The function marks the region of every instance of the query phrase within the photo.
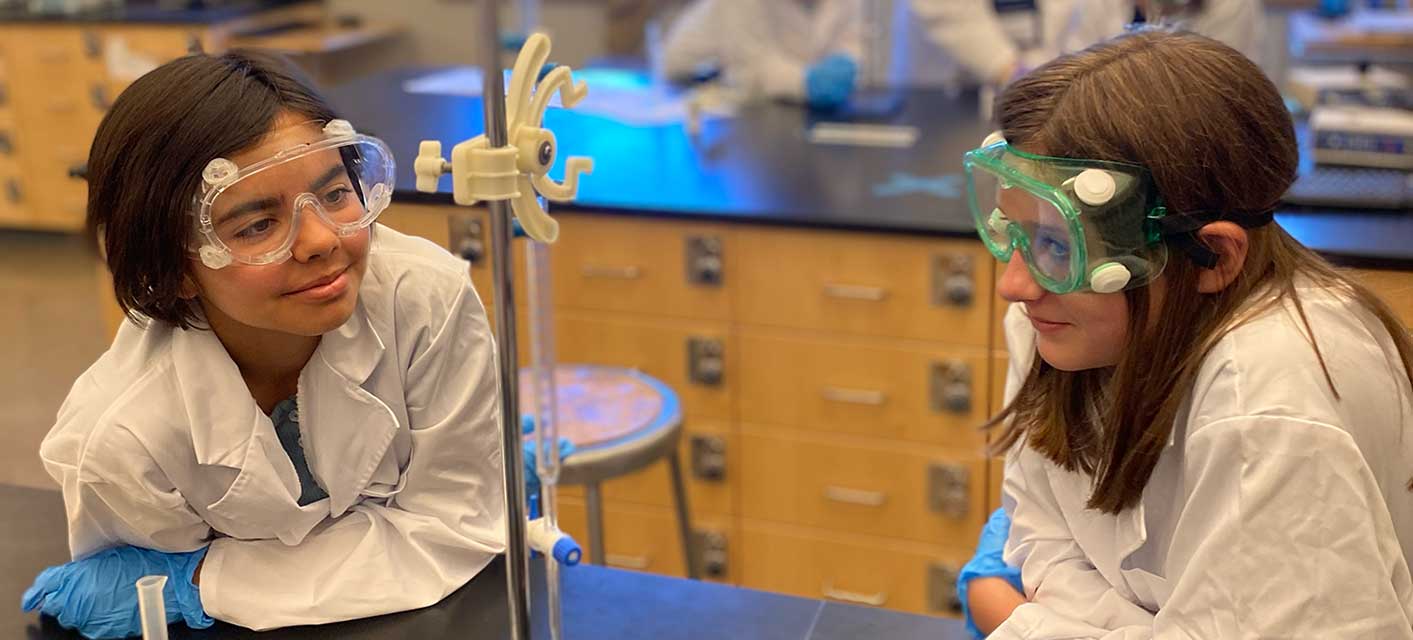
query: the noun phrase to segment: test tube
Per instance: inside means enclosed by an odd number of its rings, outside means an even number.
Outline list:
[[[166,576],[154,575],[141,578],[136,582],[139,601],[142,636],[145,640],[167,640],[168,632],[163,591],[168,579]]]

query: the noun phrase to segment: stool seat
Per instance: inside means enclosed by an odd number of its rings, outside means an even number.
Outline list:
[[[575,452],[561,462],[559,484],[584,484],[589,530],[589,562],[601,565],[605,560],[601,482],[631,473],[662,459],[667,460],[678,527],[688,578],[699,579],[700,571],[695,553],[684,479],[677,448],[682,430],[682,411],[677,394],[664,383],[636,370],[619,367],[583,365],[555,365],[554,372],[559,435],[569,439],[576,447]],[[536,369],[521,369],[519,383],[521,397],[526,399],[525,408],[530,409],[535,401]]]
[[[555,365],[559,435],[568,439],[575,445],[576,451],[561,463],[560,484],[595,483],[634,472],[675,452],[680,437],[682,421],[680,402],[676,393],[664,383],[639,371],[620,367],[585,365]],[[533,369],[521,369],[520,380],[521,398],[525,399],[523,410],[530,410],[534,397]]]

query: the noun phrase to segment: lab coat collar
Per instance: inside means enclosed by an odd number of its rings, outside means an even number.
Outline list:
[[[338,328],[324,335],[311,361],[322,360],[329,368],[355,387],[367,381],[384,353],[385,345],[369,320],[361,300],[350,318]]]
[[[249,441],[257,426],[268,418],[253,400],[237,366],[215,334],[207,329],[179,329],[172,332],[172,356],[177,394],[189,422],[196,461],[200,464],[241,468]],[[360,301],[351,317],[336,330],[324,335],[320,345],[300,376],[301,392],[306,388],[308,379],[314,378],[320,387],[357,387],[368,379],[383,354],[384,343],[374,330]]]
[[[385,460],[389,448],[399,429],[399,423],[393,411],[375,395],[361,386],[370,376],[383,354],[384,345],[360,305],[359,311],[339,330],[326,335],[319,348],[300,376],[298,398],[305,440],[305,451],[311,470],[329,494],[331,515],[338,517],[355,503]]]

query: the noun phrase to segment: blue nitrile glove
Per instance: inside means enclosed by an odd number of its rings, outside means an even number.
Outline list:
[[[42,614],[55,617],[61,625],[92,639],[125,638],[142,634],[136,582],[144,576],[163,575],[169,577],[163,591],[168,624],[184,621],[189,627],[203,629],[215,624],[202,607],[198,588],[192,584],[193,575],[207,552],[207,548],[185,553],[166,553],[130,546],[123,546],[103,551],[83,559],[45,569],[23,595],[21,608],[25,611],[39,610]]]
[[[990,517],[979,538],[977,549],[974,556],[960,571],[956,589],[957,595],[960,600],[965,618],[966,627],[973,637],[979,640],[985,637],[973,620],[969,606],[967,591],[971,580],[983,577],[1002,577],[1019,591],[1024,593],[1020,569],[1005,564],[1002,558],[1005,544],[1008,538],[1011,521],[1003,509],[998,508]]]
[[[533,496],[538,495],[541,485],[537,471],[536,454],[535,456],[536,440],[523,440],[523,452],[527,495]],[[558,444],[561,460],[566,458],[576,450],[573,444],[568,438],[560,436]],[[535,422],[531,415],[522,416],[522,433],[527,434],[534,432]]]
[[[822,109],[836,108],[844,104],[854,90],[857,73],[857,63],[851,58],[842,54],[833,54],[822,59],[808,69],[806,75],[806,95],[809,106]]]

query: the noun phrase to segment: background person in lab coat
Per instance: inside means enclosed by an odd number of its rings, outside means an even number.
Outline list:
[[[256,629],[329,622],[429,606],[468,582],[504,547],[504,500],[494,344],[466,263],[428,242],[371,223],[392,192],[388,174],[377,173],[381,142],[359,137],[282,60],[239,50],[218,56],[191,55],[153,70],[124,91],[99,127],[89,160],[89,223],[103,249],[118,300],[128,315],[112,346],[75,384],[40,452],[47,469],[63,487],[73,562],[43,571],[23,602],[90,637],[123,637],[138,633],[134,580],[149,573],[169,576],[165,597],[170,619],[201,628],[217,619]],[[276,236],[290,239],[287,249],[249,262],[245,247]],[[216,189],[209,232],[193,213]],[[259,173],[243,173],[261,161],[274,163]]]
[[[804,101],[817,108],[832,108],[843,104],[853,92],[858,79],[858,64],[863,48],[863,0],[696,0],[672,23],[662,46],[663,72],[672,79],[689,78],[705,65],[717,65],[726,81],[749,93],[787,100]]]
[[[1218,39],[1256,60],[1262,43],[1263,24],[1261,0],[1036,0],[1036,9],[1021,20],[1035,41],[1021,44],[995,11],[995,0],[894,0],[893,25],[879,25],[890,40],[889,82],[902,86],[941,86],[956,82],[958,65],[977,81],[1001,87],[1019,73],[1063,53],[1072,52],[1122,32],[1140,8],[1151,21],[1160,19]],[[865,18],[870,0],[694,0],[672,24],[662,46],[663,72],[672,79],[690,79],[704,67],[718,67],[727,82],[749,92],[787,100],[802,100],[824,109],[845,103],[860,82],[857,69],[865,51],[879,51],[866,42]]]
[[[995,109],[1005,144],[1021,153],[1137,164],[1149,171],[1167,212],[1158,225],[1170,256],[1151,283],[1114,293],[1055,293],[1034,273],[1039,267],[1011,244],[997,292],[1012,303],[1005,321],[1011,360],[997,446],[1008,453],[1002,504],[1013,520],[1002,560],[1021,571],[1025,595],[989,638],[1413,638],[1413,496],[1408,479],[1413,472],[1413,342],[1389,307],[1270,222],[1268,216],[1295,176],[1298,153],[1292,122],[1274,85],[1239,52],[1200,36],[1148,30],[1126,35],[1042,66],[1009,86]],[[991,213],[1011,233],[1006,217],[1030,215],[1002,205]],[[1127,266],[1153,269],[1156,264],[1128,261]]]
[[[1264,33],[1263,10],[1261,0],[1035,0],[1034,20],[1022,20],[1035,41],[1024,45],[1017,42],[995,11],[995,0],[906,0],[908,12],[899,43],[894,49],[903,66],[899,72],[913,84],[936,84],[949,68],[948,61],[954,61],[978,81],[1001,87],[1020,73],[1064,53],[1075,52],[1094,43],[1121,33],[1140,10],[1149,22],[1161,21],[1220,40],[1258,61]]]

